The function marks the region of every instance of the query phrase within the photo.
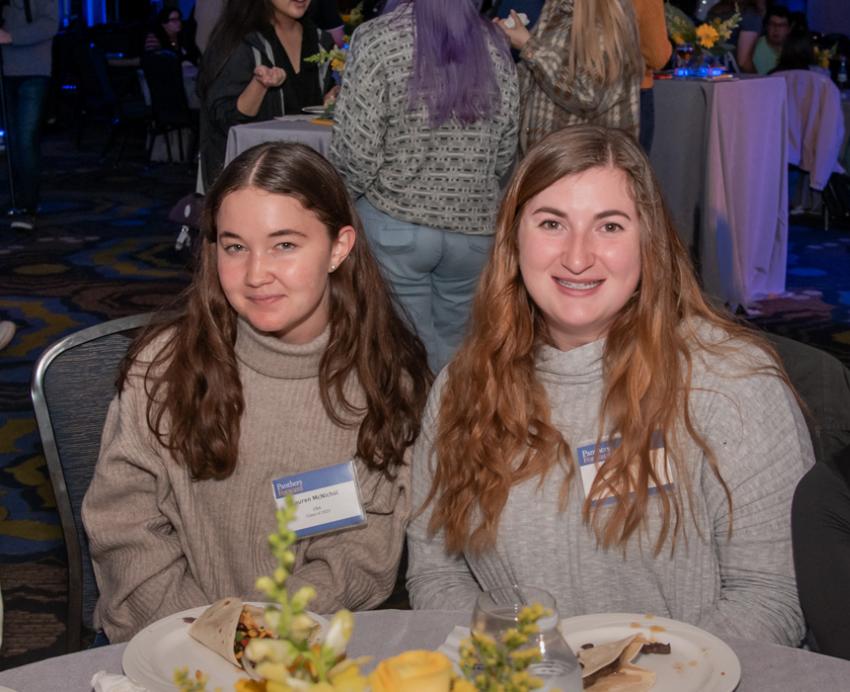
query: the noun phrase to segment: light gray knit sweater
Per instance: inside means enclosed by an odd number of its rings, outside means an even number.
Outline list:
[[[329,331],[309,344],[294,347],[259,333],[240,320],[236,351],[245,400],[236,470],[228,479],[195,481],[152,436],[145,422],[146,397],[140,377],[134,377],[111,405],[104,430],[100,457],[82,509],[100,594],[95,620],[113,643],[127,640],[144,626],[166,615],[228,596],[259,598],[254,586],[257,577],[271,573],[275,566],[266,538],[276,527],[272,479],[350,460],[356,449],[358,426],[341,427],[330,420],[321,403],[318,384],[319,361],[327,345]],[[305,539],[296,543],[296,560],[286,586],[293,591],[306,583],[316,588],[317,596],[310,607],[319,612],[331,612],[340,608],[365,609],[377,606],[391,593],[399,564],[409,506],[409,467],[400,468],[395,480],[371,471],[358,460],[357,472],[368,521],[366,527]],[[356,383],[350,380],[345,392],[357,406],[365,403]]]
[[[353,36],[336,110],[329,157],[344,177],[354,198],[364,195],[373,206],[394,218],[429,227],[472,234],[491,234],[500,192],[500,178],[511,167],[517,143],[519,93],[515,67],[510,59],[491,44],[490,51],[500,93],[497,111],[492,117],[466,126],[453,119],[436,128],[431,128],[426,108],[408,111],[408,82],[413,70],[414,27],[411,4],[406,4],[357,28]]]
[[[496,548],[482,555],[447,556],[439,534],[432,540],[426,536],[431,510],[415,515],[426,498],[432,478],[430,451],[434,438],[444,372],[432,392],[423,429],[414,451],[413,485],[414,519],[407,531],[410,554],[408,585],[414,607],[471,609],[480,590],[517,582],[541,586],[554,593],[562,617],[601,612],[651,613],[685,621],[714,632],[742,638],[794,645],[803,637],[803,620],[796,592],[790,541],[790,505],[795,484],[814,460],[808,430],[792,393],[775,376],[744,374],[754,362],[765,364],[766,356],[742,344],[733,357],[704,356],[695,366],[691,411],[695,423],[713,451],[733,499],[733,533],[727,541],[728,514],[725,494],[695,443],[685,447],[685,462],[694,479],[693,519],[685,509],[686,540],[679,540],[672,558],[668,547],[655,557],[647,535],[631,540],[626,551],[601,549],[579,515],[584,498],[580,480],[572,483],[566,510],[559,514],[557,503],[563,472],[554,468],[541,488],[536,478],[513,488],[501,517]],[[545,346],[538,357],[538,373],[551,401],[553,422],[573,448],[595,443],[602,382],[603,339],[565,353]],[[649,522],[649,538],[656,538],[659,518],[652,513]]]

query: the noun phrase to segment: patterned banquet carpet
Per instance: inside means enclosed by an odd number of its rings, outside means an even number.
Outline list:
[[[0,354],[0,584],[6,609],[0,669],[62,653],[66,588],[65,549],[29,399],[29,384],[33,362],[48,345],[75,330],[109,319],[153,309],[170,301],[189,279],[184,262],[172,249],[177,227],[165,218],[170,207],[193,187],[193,175],[185,165],[144,165],[140,151],[128,152],[120,166],[100,163],[96,154],[77,151],[63,139],[55,135],[48,141],[43,215],[36,232],[27,236],[0,228],[0,316],[16,321],[19,332],[10,346]],[[788,281],[789,293],[759,303],[753,323],[826,349],[850,364],[850,232],[823,232],[796,225],[791,232]],[[0,173],[0,203],[6,189],[4,164]]]
[[[172,204],[193,189],[193,175],[186,165],[156,164],[145,166],[141,142],[126,152],[120,166],[100,162],[98,154],[78,151],[63,138],[53,137],[48,140],[42,212],[37,230],[31,234],[11,232],[0,218],[0,318],[14,320],[19,328],[13,343],[0,353],[0,584],[6,606],[0,669],[62,653],[66,588],[65,549],[29,397],[29,383],[34,362],[45,347],[71,332],[109,319],[149,311],[168,302],[187,284],[189,274],[173,247],[178,227],[165,218]],[[5,201],[7,191],[5,160],[1,160],[0,202]],[[100,152],[101,142],[83,144],[91,152]]]

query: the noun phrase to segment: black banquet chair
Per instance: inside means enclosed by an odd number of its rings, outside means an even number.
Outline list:
[[[182,67],[179,59],[175,53],[164,50],[144,53],[141,59],[141,66],[151,99],[151,124],[148,157],[150,161],[155,138],[160,135],[164,136],[169,163],[173,161],[170,134],[176,131],[179,151],[179,160],[190,160],[190,141],[184,151],[183,130],[189,130],[196,142],[199,122],[198,112],[189,107],[183,79]]]
[[[136,332],[150,321],[149,313],[114,320],[73,333],[49,347],[40,357],[35,365],[31,393],[37,423],[61,521],[68,559],[68,617],[65,644],[69,653],[80,650],[84,636],[93,632],[93,614],[98,594],[81,517],[82,500],[91,480],[98,456],[102,429],[109,405],[116,392],[115,385],[119,366]]]

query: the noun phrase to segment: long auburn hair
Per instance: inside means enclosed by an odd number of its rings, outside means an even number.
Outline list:
[[[450,366],[442,393],[434,451],[437,466],[427,503],[434,502],[429,532],[443,531],[448,552],[481,552],[494,545],[500,517],[512,486],[538,476],[541,482],[555,465],[565,469],[559,504],[563,511],[574,474],[569,443],[552,423],[548,396],[534,369],[538,346],[549,342],[545,320],[527,292],[520,273],[517,234],[524,207],[533,197],[562,178],[597,167],[613,167],[625,172],[638,211],[640,227],[641,279],[637,290],[624,306],[607,332],[603,355],[604,386],[599,418],[598,441],[606,430],[622,442],[600,467],[583,507],[583,519],[592,526],[602,547],[624,546],[649,514],[650,481],[655,483],[663,515],[655,552],[672,536],[671,551],[683,519],[682,487],[690,501],[693,487],[679,454],[678,425],[702,450],[725,491],[731,514],[731,498],[710,448],[695,428],[689,403],[694,354],[701,349],[728,354],[735,346],[704,342],[696,331],[698,322],[721,328],[732,339],[753,343],[778,362],[773,350],[750,330],[711,307],[703,297],[685,249],[672,226],[648,160],[636,142],[623,132],[584,124],[554,132],[530,150],[511,178],[498,214],[493,253],[481,277],[474,304],[469,334]],[[654,432],[660,433],[677,481],[667,489],[650,460]],[[789,383],[780,365],[754,366],[754,370],[771,372]],[[600,514],[601,498],[610,492],[618,502]]]
[[[158,320],[135,341],[124,361],[118,384],[120,391],[131,371],[143,366],[148,401],[147,426],[178,463],[186,465],[194,479],[224,479],[231,475],[236,465],[244,398],[234,350],[238,317],[223,293],[217,275],[217,213],[226,196],[243,188],[256,188],[274,194],[291,196],[317,215],[333,241],[342,227],[352,225],[358,234],[350,254],[329,277],[330,301],[330,337],[319,367],[319,386],[324,409],[335,423],[348,427],[359,421],[357,455],[371,468],[392,475],[419,432],[422,412],[432,380],[424,346],[397,315],[377,265],[365,241],[362,226],[340,176],[329,162],[305,145],[275,142],[259,145],[243,153],[225,168],[206,197],[202,221],[202,242],[193,281],[178,301],[179,312]],[[353,374],[365,394],[365,413],[346,398],[343,385]],[[152,359],[140,358],[142,351],[158,338],[165,342]]]
[[[496,47],[502,60],[512,68],[508,42],[503,32],[481,15],[477,0],[389,0],[383,14],[393,10],[406,2],[413,2],[414,39],[413,70],[408,84],[409,108],[416,109],[423,103],[428,109],[431,126],[436,128],[453,117],[467,125],[493,116],[498,111],[500,90],[490,49],[491,44]]]
[[[594,81],[610,86],[632,79],[639,79],[644,70],[635,15],[631,0],[574,0],[573,17],[567,57],[567,70],[572,74],[579,72],[589,75]]]

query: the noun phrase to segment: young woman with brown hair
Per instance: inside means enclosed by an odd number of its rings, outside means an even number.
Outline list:
[[[794,485],[813,459],[807,428],[787,379],[768,346],[753,333],[711,307],[702,296],[685,251],[669,221],[657,183],[640,145],[623,132],[591,126],[575,126],[550,135],[528,153],[510,182],[498,216],[494,250],[476,294],[470,334],[432,391],[413,461],[414,518],[408,530],[410,557],[408,586],[414,608],[471,608],[480,590],[521,582],[552,590],[562,615],[608,612],[653,613],[745,638],[797,644],[803,633],[790,552],[789,513]]]
[[[129,351],[105,426],[100,457],[82,509],[100,594],[95,618],[111,642],[122,641],[161,616],[229,596],[252,596],[256,578],[275,567],[265,539],[276,527],[272,480],[354,459],[363,506],[369,521],[363,528],[299,540],[289,588],[310,584],[318,591],[312,607],[321,612],[378,606],[390,593],[396,578],[409,508],[407,450],[415,440],[431,379],[423,346],[396,315],[341,178],[327,161],[306,146],[275,143],[254,147],[229,164],[207,197],[198,270],[178,312],[147,330]]]

